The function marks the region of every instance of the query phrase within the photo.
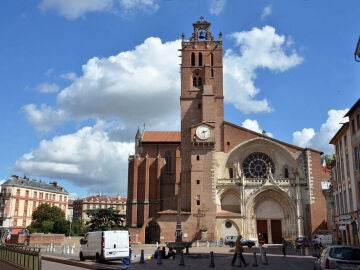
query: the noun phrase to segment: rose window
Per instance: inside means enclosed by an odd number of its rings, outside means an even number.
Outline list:
[[[274,174],[275,168],[274,163],[270,157],[267,154],[259,152],[255,152],[246,157],[242,164],[243,173],[246,178],[265,178],[267,175],[268,167],[270,166],[272,174],[273,172]]]

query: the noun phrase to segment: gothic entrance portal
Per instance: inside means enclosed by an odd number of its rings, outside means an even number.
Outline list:
[[[266,243],[275,244],[280,244],[282,237],[286,237],[287,233],[289,230],[289,222],[284,222],[291,214],[289,213],[293,212],[289,203],[289,199],[286,194],[278,190],[273,189],[269,188],[271,189],[264,190],[255,196],[254,201],[253,207],[256,220],[256,231],[258,236],[260,232],[264,237]]]

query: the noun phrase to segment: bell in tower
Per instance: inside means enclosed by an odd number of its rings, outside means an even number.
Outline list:
[[[191,41],[195,41],[202,40],[209,41],[209,40],[213,41],[214,39],[210,31],[210,23],[204,20],[205,19],[201,16],[199,21],[193,23],[194,31],[190,40]]]

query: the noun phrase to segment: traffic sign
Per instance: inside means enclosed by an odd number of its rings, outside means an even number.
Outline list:
[[[343,225],[349,225],[353,222],[350,220],[340,220],[338,223],[338,224]]]
[[[340,215],[339,219],[341,220],[345,220],[350,219],[353,217],[350,215]]]

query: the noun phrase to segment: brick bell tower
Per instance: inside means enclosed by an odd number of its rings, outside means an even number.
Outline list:
[[[214,157],[215,152],[223,150],[223,122],[224,118],[223,89],[222,36],[220,32],[218,41],[215,41],[210,31],[210,24],[201,17],[199,21],[193,23],[193,32],[189,40],[185,40],[184,33],[182,36],[181,61],[181,95],[180,99],[181,111],[181,180],[181,207],[183,211],[191,211],[191,217],[185,225],[185,231],[197,232],[201,229],[208,228],[207,234],[214,233],[216,209],[215,200],[215,183],[213,171]]]

